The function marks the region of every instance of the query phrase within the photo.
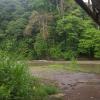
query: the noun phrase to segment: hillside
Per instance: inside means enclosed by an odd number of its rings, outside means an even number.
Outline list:
[[[29,59],[45,59],[64,60],[68,60],[74,57],[79,58],[86,57],[84,58],[100,59],[100,31],[98,27],[87,15],[73,0],[21,0],[0,0],[0,50],[15,54],[15,53],[19,55],[20,54]]]

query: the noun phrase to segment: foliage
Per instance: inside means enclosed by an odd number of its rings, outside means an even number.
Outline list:
[[[0,52],[1,53],[2,53],[1,55],[0,53],[0,94],[1,94],[0,97],[1,100],[10,100],[8,99],[13,100],[11,99],[18,100],[25,100],[25,99],[27,100],[29,98],[31,100],[32,98],[32,84],[30,75],[29,75],[27,70],[23,62],[18,62],[20,61],[16,62],[13,58],[12,60],[10,57],[3,55],[3,54],[4,53]]]
[[[59,47],[56,46],[49,49],[49,54],[51,58],[56,60],[62,57],[62,54]]]
[[[88,56],[89,57],[93,58],[94,57],[98,58],[96,56],[96,53],[98,56],[99,54],[98,50],[100,50],[99,46],[98,45],[98,44],[100,40],[99,41],[100,34],[100,30],[94,27],[93,28],[93,24],[89,21],[85,22],[87,21],[84,21],[83,25],[85,25],[85,27],[84,34],[82,34],[80,39],[79,42],[80,40],[79,44],[79,48],[78,48],[80,53],[82,53]],[[88,27],[86,27],[87,24]],[[91,25],[89,24],[91,23]],[[97,53],[98,51],[98,54]]]
[[[86,56],[84,57],[91,58],[100,59],[100,30],[98,26],[93,23],[82,9],[81,9],[75,4],[74,0],[23,0],[0,0],[0,49],[2,50],[16,53],[21,54],[29,59],[55,59],[57,60],[62,59],[67,60],[65,59],[70,59],[73,57],[81,57]]]
[[[13,21],[9,22],[8,26],[7,24],[6,34],[9,35],[10,33],[10,36],[18,37],[18,36],[22,35],[23,29],[25,28],[26,20],[27,19],[21,18],[20,19]]]
[[[48,97],[46,96],[57,93],[57,91],[58,91],[56,87],[49,85],[39,83],[41,82],[36,78],[35,78],[29,74],[29,72],[28,67],[23,63],[25,62],[21,61],[15,60],[15,57],[13,58],[5,52],[0,52],[0,100],[44,100]]]
[[[70,60],[74,57],[77,57],[77,52],[73,52],[72,50],[69,50],[65,52],[64,51],[63,56],[65,60]]]
[[[38,34],[36,38],[36,40],[34,44],[34,48],[38,57],[40,58],[44,58],[46,56],[47,50],[47,43],[46,42],[41,35],[42,34]]]

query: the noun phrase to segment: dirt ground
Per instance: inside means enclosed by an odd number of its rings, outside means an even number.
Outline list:
[[[46,68],[42,66],[40,67],[31,67],[31,71],[34,76],[45,79],[56,82],[59,87],[62,91],[63,95],[61,95],[62,100],[100,100],[100,74],[85,73],[79,72],[68,72],[64,70],[54,69],[52,69]],[[93,63],[92,61],[91,63]]]

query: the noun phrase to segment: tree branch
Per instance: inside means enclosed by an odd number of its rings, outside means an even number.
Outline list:
[[[91,16],[92,19],[99,25],[100,25],[100,23],[97,18],[96,16],[91,10],[83,1],[84,0],[75,0],[77,4],[78,4],[86,11],[89,16]]]

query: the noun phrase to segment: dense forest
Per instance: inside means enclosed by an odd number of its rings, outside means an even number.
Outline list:
[[[74,1],[75,0],[0,0],[0,51],[7,52],[14,54],[22,55],[27,58],[30,59],[41,59],[68,60],[72,58],[72,57],[83,58],[83,57],[87,58],[91,58],[100,59],[100,29],[88,16]]]

